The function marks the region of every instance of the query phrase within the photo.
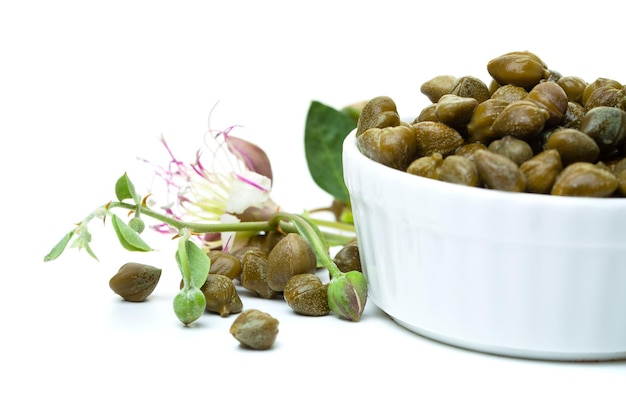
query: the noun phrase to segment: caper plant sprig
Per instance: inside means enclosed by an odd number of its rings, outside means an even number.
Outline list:
[[[342,272],[329,255],[328,245],[320,229],[308,217],[287,213],[276,213],[269,222],[276,225],[279,219],[287,219],[294,225],[298,233],[307,240],[313,249],[318,259],[327,269],[331,278],[328,288],[328,302],[330,310],[341,318],[353,321],[359,321],[364,310],[367,299],[367,283],[363,274],[359,271]]]

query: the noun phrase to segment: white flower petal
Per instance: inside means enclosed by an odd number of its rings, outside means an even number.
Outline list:
[[[264,176],[254,172],[246,172],[245,175],[237,176],[231,187],[228,201],[226,207],[226,211],[230,213],[240,214],[244,212],[247,208],[255,206],[260,206],[268,200],[271,187],[271,180]]]

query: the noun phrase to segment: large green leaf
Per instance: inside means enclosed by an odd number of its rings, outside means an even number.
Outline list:
[[[305,128],[305,151],[309,172],[317,185],[336,199],[343,202],[349,202],[349,194],[343,178],[342,148],[344,139],[356,126],[355,118],[346,113],[316,101],[312,101],[308,111]]]

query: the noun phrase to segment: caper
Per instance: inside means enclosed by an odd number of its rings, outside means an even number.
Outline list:
[[[439,122],[432,122],[426,121],[416,123],[411,126],[414,133],[417,146],[416,153],[413,159],[424,156],[429,156],[437,152],[445,156],[452,154],[459,147],[465,143],[460,133],[451,127]]]
[[[321,279],[316,275],[307,273],[308,274],[297,274],[291,277],[287,282],[284,288],[284,297],[287,303],[292,309],[296,313],[308,316],[323,316],[330,313],[327,291],[328,285],[322,283]]]
[[[396,126],[400,126],[400,120],[395,102],[390,97],[384,96],[379,96],[370,100],[366,103],[361,111],[357,124],[357,128],[356,135],[358,136],[362,134],[370,128],[382,128]]]
[[[206,311],[218,313],[222,317],[226,317],[231,314],[241,312],[243,308],[242,300],[239,296],[231,278],[225,275],[209,273],[206,281],[200,289],[204,294],[206,302]]]
[[[350,243],[343,246],[334,256],[333,261],[342,272],[357,271],[362,272],[362,268],[358,244],[356,241]]]
[[[523,139],[531,138],[537,135],[543,130],[546,121],[549,117],[548,111],[534,102],[529,100],[520,100],[509,104],[500,112],[494,120],[492,126],[493,132],[500,137],[508,136],[508,135]]]
[[[413,122],[413,124],[418,122],[425,121],[431,121],[435,122],[439,121],[436,113],[437,107],[437,103],[433,103],[421,109],[422,110]]]
[[[562,127],[578,129],[583,118],[586,112],[583,106],[577,102],[569,101],[568,104],[567,109],[562,119],[560,124]]]
[[[508,102],[500,99],[492,98],[480,103],[476,108],[467,126],[467,142],[471,143],[476,142],[483,143],[487,145],[493,140],[501,136],[495,133],[492,128],[495,118],[508,106]]]
[[[481,180],[488,188],[498,190],[507,191],[522,192],[526,189],[527,181],[523,173],[515,162],[505,156],[496,154],[487,150],[485,151],[479,151],[474,154],[473,160],[475,163]]]
[[[236,256],[229,253],[218,250],[212,250],[207,253],[211,261],[210,269],[209,273],[228,276],[231,279],[238,277],[242,269],[241,262]]]
[[[487,69],[490,75],[501,85],[512,84],[529,90],[548,76],[548,72],[544,63],[535,55],[526,51],[521,52],[513,52],[502,55],[489,61],[487,65]]]
[[[406,171],[406,172],[410,174],[437,180],[440,178],[440,174],[441,166],[443,162],[443,157],[440,153],[436,152],[429,156],[425,156],[418,158],[410,164]]]
[[[600,148],[600,154],[603,156],[611,155],[620,151],[626,139],[626,111],[613,107],[600,106],[591,109],[587,111],[580,124],[579,130],[594,139]]]
[[[624,94],[623,89],[610,86],[601,86],[592,91],[588,96],[584,106],[586,110],[601,106],[616,107],[620,108],[623,106]]]
[[[266,350],[271,348],[274,344],[278,334],[279,321],[267,313],[256,309],[249,309],[242,312],[233,322],[230,328],[230,332],[237,341],[244,347],[256,350]]]
[[[436,106],[435,111],[438,121],[443,123],[456,129],[464,129],[467,124],[470,120],[474,111],[478,104],[478,102],[475,98],[469,97],[462,97],[451,94],[446,94],[440,98]]]
[[[545,146],[548,149],[556,149],[560,154],[563,165],[566,166],[574,162],[596,162],[599,156],[600,149],[596,142],[589,136],[580,130],[569,128],[563,128],[555,131],[550,135]]]
[[[267,255],[260,249],[249,250],[244,254],[242,264],[242,271],[240,276],[240,280],[242,287],[252,292],[261,298],[270,299],[276,297],[276,292],[269,287],[267,280]]]
[[[558,151],[554,149],[550,149],[541,152],[534,156],[530,159],[521,164],[520,169],[527,180],[527,191],[533,193],[546,194],[550,193],[556,179],[562,170],[562,164],[561,157]]]
[[[558,124],[562,119],[567,109],[568,98],[567,95],[561,86],[555,82],[547,81],[538,84],[532,88],[528,94],[527,99],[536,103],[541,107],[547,110],[548,114],[548,117],[545,121],[545,126],[553,126]]]
[[[284,236],[284,234],[277,231],[272,230],[264,233],[257,234],[249,238],[247,245],[261,249],[265,254],[269,254],[271,250]]]
[[[456,77],[449,75],[439,75],[423,83],[420,88],[421,93],[425,95],[432,103],[437,103],[442,96],[446,94],[449,94],[455,81],[456,81]]]
[[[371,128],[367,130],[357,138],[357,145],[361,153],[373,160],[390,167],[404,171],[414,158],[418,151],[418,143],[414,129],[403,125],[401,126],[382,128]],[[419,122],[422,123],[435,123],[433,122]]]
[[[596,79],[592,82],[588,84],[583,91],[581,100],[581,104],[586,108],[590,97],[595,90],[601,87],[612,87],[618,89],[622,89],[622,84],[615,80],[603,77],[601,77]]]
[[[472,143],[467,143],[463,145],[456,150],[455,155],[462,156],[472,161],[474,153],[480,150],[486,150],[487,148],[484,143],[476,142],[470,142]]]
[[[472,98],[476,99],[478,103],[485,101],[490,98],[490,94],[488,86],[481,80],[473,76],[464,76],[456,79],[451,88],[450,93],[451,94],[462,97]]]
[[[152,266],[139,263],[130,262],[121,266],[118,271],[109,281],[110,288],[117,294],[121,296],[124,300],[134,302],[141,302],[147,299],[154,290],[159,281],[162,270]]]
[[[450,155],[443,160],[439,174],[439,178],[441,181],[468,186],[480,186],[480,179],[476,165],[474,162],[460,155]]]
[[[568,97],[568,101],[577,103],[582,105],[582,96],[587,84],[582,78],[574,76],[562,76],[557,82],[563,89]]]
[[[289,233],[281,240],[277,244],[268,255],[266,268],[267,282],[270,289],[278,292],[283,291],[287,282],[293,275],[305,273],[314,273],[317,267],[317,258],[310,245],[304,238],[297,233]]]
[[[588,162],[576,162],[564,168],[557,178],[552,190],[552,195],[567,196],[600,197],[606,197],[612,195],[618,187],[618,181],[614,174],[608,170],[597,166]]]
[[[491,94],[491,99],[495,99],[502,100],[508,103],[520,100],[526,99],[528,95],[528,91],[522,87],[511,84],[507,84],[502,86],[501,86]]]
[[[488,150],[497,154],[504,155],[513,161],[518,165],[520,165],[527,160],[533,157],[534,153],[532,148],[526,141],[510,136],[506,136],[502,138],[489,143]]]

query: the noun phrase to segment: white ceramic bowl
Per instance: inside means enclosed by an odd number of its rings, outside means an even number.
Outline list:
[[[369,299],[401,325],[421,335],[456,346],[495,354],[538,359],[587,361],[626,359],[626,198],[609,199],[553,196],[497,191],[452,184],[411,175],[374,162],[359,152],[353,131],[345,140],[343,147],[344,177],[351,196],[357,236],[364,272],[369,284]]]

